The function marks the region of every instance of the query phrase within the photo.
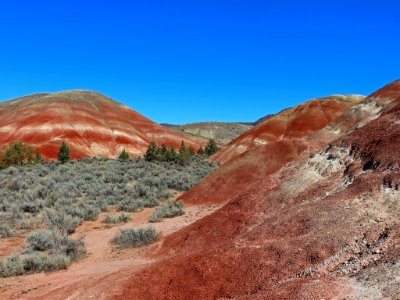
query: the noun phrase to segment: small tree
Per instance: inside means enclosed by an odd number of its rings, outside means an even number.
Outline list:
[[[62,142],[62,143],[59,150],[58,157],[58,161],[61,161],[59,162],[64,163],[70,160],[70,156],[69,147],[65,142]]]
[[[170,145],[172,146],[168,149],[167,156],[167,161],[175,161],[177,158],[177,154],[175,149],[173,145]]]
[[[1,160],[4,165],[4,166],[19,165],[30,164],[34,162],[33,153],[33,147],[24,144],[24,143],[20,141],[16,141],[12,143],[11,143],[2,156]]]
[[[155,141],[152,141],[149,145],[145,154],[144,157],[146,161],[154,161],[158,159],[158,147]]]
[[[205,151],[206,155],[210,156],[214,154],[220,149],[217,145],[214,139],[210,139],[205,148]]]
[[[169,161],[168,154],[168,149],[165,143],[164,142],[161,146],[160,153],[160,157],[161,161]]]
[[[121,153],[120,153],[118,158],[121,160],[127,160],[129,159],[129,155],[127,151],[124,149],[126,148],[124,148]]]
[[[190,156],[190,154],[185,145],[184,140],[183,142],[182,140],[181,145],[179,152],[178,161],[182,166],[184,166],[188,163]]]
[[[39,150],[37,148],[35,155],[34,162],[35,164],[39,164],[43,163],[44,160],[43,159],[41,155],[40,154]]]
[[[204,148],[201,146],[198,151],[197,154],[200,155],[204,155],[205,153]]]
[[[189,147],[189,152],[190,156],[194,156],[196,154],[195,151],[195,150],[192,145]]]

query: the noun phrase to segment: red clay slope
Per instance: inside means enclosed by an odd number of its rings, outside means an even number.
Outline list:
[[[339,116],[350,107],[365,97],[355,95],[343,96],[339,95],[324,98],[320,98],[309,101],[292,108],[283,111],[267,119],[230,142],[214,155],[211,159],[215,162],[224,163],[233,158],[247,151],[266,144],[283,140],[301,139],[309,135],[322,128]]]
[[[336,128],[340,126],[340,119],[349,126],[347,133],[311,155],[305,151],[301,158],[275,174],[263,178],[244,193],[230,200],[221,210],[168,237],[159,253],[170,253],[170,257],[134,275],[115,298],[120,299],[221,299],[229,298],[242,299],[319,299],[323,298],[348,299],[395,299],[400,293],[400,284],[398,280],[400,269],[400,162],[399,150],[400,130],[400,80],[373,94],[344,116],[336,121]],[[348,119],[359,120],[360,114],[351,119],[350,114],[361,112],[369,121],[361,128],[349,123]],[[317,138],[318,133],[309,140]],[[380,110],[373,110],[378,105]]]
[[[297,158],[309,145],[305,138],[325,126],[363,98],[359,96],[334,96],[313,100],[284,111],[266,120],[259,125],[243,134],[231,142],[213,156],[212,160],[224,163],[221,167],[181,197],[180,199],[192,203],[204,203],[209,202],[220,203],[243,191],[259,179],[277,171],[289,162]]]
[[[95,156],[102,157],[116,157],[124,148],[133,156],[138,156],[144,153],[149,143],[153,140],[160,144],[164,143],[178,147],[183,139],[187,146],[199,147],[199,143],[163,127],[155,123],[129,108],[98,93],[87,91],[68,91],[57,93],[32,95],[0,103],[0,149],[6,146],[12,141],[19,140],[38,148],[43,156],[48,159],[56,159],[60,143],[64,140],[70,147],[72,159]]]

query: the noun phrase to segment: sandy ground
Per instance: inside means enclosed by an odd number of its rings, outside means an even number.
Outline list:
[[[63,289],[69,290],[68,287],[100,278],[125,269],[130,274],[164,258],[153,254],[160,248],[165,237],[179,230],[213,212],[221,206],[217,205],[185,206],[185,215],[165,220],[158,223],[149,223],[148,219],[153,209],[144,209],[143,211],[131,214],[132,220],[124,224],[110,225],[102,223],[103,218],[109,213],[102,213],[96,221],[83,223],[77,230],[73,237],[84,235],[86,248],[88,253],[86,258],[71,265],[67,270],[49,273],[44,273],[0,279],[0,299],[56,299],[52,296],[52,291]],[[110,243],[111,239],[123,228],[133,227],[137,228],[149,226],[154,226],[161,234],[158,242],[150,246],[133,249],[119,249]],[[14,252],[19,248],[22,241],[20,237],[18,240],[10,240],[0,246],[0,253],[10,252],[9,245]],[[78,289],[67,295],[59,295],[60,299],[82,299],[82,294],[86,298],[90,298],[90,293],[85,292]]]

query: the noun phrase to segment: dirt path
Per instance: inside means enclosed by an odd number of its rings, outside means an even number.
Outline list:
[[[157,223],[149,223],[148,219],[153,209],[145,209],[140,212],[131,214],[132,220],[126,224],[120,225],[108,225],[101,222],[107,213],[102,213],[96,221],[83,223],[77,230],[74,236],[84,235],[88,256],[84,259],[71,265],[67,270],[50,273],[44,273],[0,279],[0,299],[37,299],[50,298],[49,295],[54,291],[65,288],[71,285],[80,285],[84,288],[83,282],[90,281],[103,276],[112,276],[112,273],[126,269],[127,274],[134,272],[145,267],[160,258],[151,256],[161,245],[165,237],[174,232],[198,220],[211,213],[220,207],[216,205],[205,205],[201,206],[185,206],[185,215],[169,219],[165,219],[161,222]],[[150,225],[154,226],[161,234],[160,240],[151,246],[134,249],[118,249],[110,243],[111,239],[117,234],[120,229],[130,227],[145,227]],[[83,294],[78,289],[67,296],[68,299],[83,299],[79,296]]]

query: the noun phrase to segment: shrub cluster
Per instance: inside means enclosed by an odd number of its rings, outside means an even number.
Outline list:
[[[62,269],[66,269],[72,261],[75,261],[85,254],[83,238],[77,240],[69,239],[67,234],[56,230],[43,230],[41,231],[33,232],[27,237],[28,245],[26,245],[22,254],[14,254],[0,260],[0,277],[6,277],[27,274],[38,272],[44,272]]]
[[[125,223],[131,220],[131,218],[129,214],[123,212],[121,213],[120,213],[112,215],[108,215],[104,218],[103,222],[106,223],[114,223],[112,224],[121,223]]]
[[[9,276],[62,269],[82,255],[84,248],[83,240],[74,240],[67,238],[84,220],[96,220],[99,213],[107,211],[110,205],[117,207],[119,211],[133,212],[146,207],[156,207],[163,201],[168,200],[174,192],[186,190],[210,173],[217,166],[201,157],[196,155],[184,166],[176,162],[150,161],[140,158],[122,160],[104,159],[83,159],[78,161],[44,162],[40,164],[12,165],[0,171],[0,238],[6,238],[16,234],[27,234],[28,244],[21,253],[0,259],[0,276]],[[149,228],[145,230],[121,232],[114,242],[125,247],[135,247],[155,241],[156,235],[154,229]],[[129,214],[120,213],[106,217],[105,222],[127,222]],[[170,215],[163,213],[163,217]]]
[[[33,147],[25,144],[20,141],[15,141],[10,144],[4,151],[0,151],[0,169],[6,168],[10,166],[17,165],[24,165],[42,163],[43,160],[38,150],[36,150],[35,156],[33,153]]]
[[[30,231],[40,228],[44,223],[47,228],[65,229],[70,234],[85,220],[95,220],[100,212],[107,211],[110,205],[114,205],[121,211],[134,212],[145,207],[153,207],[158,206],[160,201],[169,199],[175,191],[184,191],[188,189],[212,171],[215,165],[196,155],[187,166],[182,166],[173,162],[149,162],[140,158],[124,160],[98,159],[84,159],[61,164],[53,162],[29,166],[12,166],[6,169],[0,170],[0,237],[10,236],[13,232],[24,231]]]
[[[191,145],[188,149],[183,141],[181,142],[181,146],[178,153],[172,145],[169,149],[164,143],[160,146],[153,141],[149,145],[144,157],[146,161],[174,162],[184,166],[189,163],[190,159],[195,155],[195,150]]]
[[[131,228],[127,229],[123,229],[113,238],[112,243],[118,245],[123,248],[138,247],[145,245],[149,245],[157,240],[157,235],[156,231],[152,226],[147,228],[143,228],[137,229]]]
[[[172,200],[167,201],[167,202],[160,206],[155,208],[149,219],[150,222],[158,222],[162,220],[164,218],[171,218],[177,216],[183,215],[184,214],[183,207],[183,203],[180,201]]]

